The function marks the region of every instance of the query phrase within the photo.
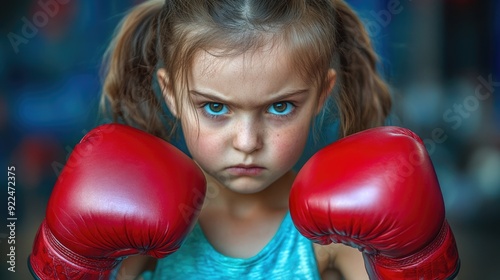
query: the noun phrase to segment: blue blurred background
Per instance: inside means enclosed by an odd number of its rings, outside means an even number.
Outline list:
[[[348,0],[366,24],[381,59],[379,67],[385,78],[391,84],[395,105],[391,123],[407,127],[418,133],[424,140],[435,165],[442,188],[448,217],[456,236],[462,261],[459,279],[499,279],[500,275],[500,146],[500,11],[500,1],[446,0],[437,1],[385,0],[370,1]],[[55,0],[20,0],[3,3],[0,12],[0,167],[4,168],[1,219],[5,225],[0,227],[0,279],[30,279],[26,264],[36,230],[43,218],[46,205],[53,185],[72,148],[86,132],[98,124],[97,111],[101,82],[99,74],[101,58],[116,25],[128,8],[142,1],[122,0],[99,1]],[[7,166],[16,166],[16,273],[8,272],[8,237],[10,233],[7,227]],[[57,3],[50,9],[43,8],[48,2]]]

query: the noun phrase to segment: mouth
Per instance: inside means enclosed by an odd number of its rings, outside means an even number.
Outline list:
[[[256,165],[234,165],[236,166],[231,166],[225,169],[232,175],[235,176],[257,176],[261,174],[265,169],[264,167]]]

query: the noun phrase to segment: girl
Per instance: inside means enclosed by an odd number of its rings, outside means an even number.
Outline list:
[[[376,71],[376,57],[366,32],[356,14],[342,0],[151,0],[135,7],[122,22],[109,49],[102,104],[115,120],[134,126],[171,141],[176,141],[174,130],[180,126],[190,155],[203,170],[208,183],[208,193],[198,223],[179,251],[158,261],[139,256],[126,259],[116,273],[117,279],[135,279],[139,274],[144,279],[230,279],[234,278],[267,279],[326,279],[335,270],[346,279],[368,279],[360,251],[341,245],[320,246],[302,237],[292,224],[288,210],[288,195],[295,175],[292,169],[303,153],[312,123],[318,120],[317,127],[331,115],[339,116],[340,137],[371,127],[381,125],[389,112],[391,103],[388,89]],[[155,78],[160,88],[155,90]]]

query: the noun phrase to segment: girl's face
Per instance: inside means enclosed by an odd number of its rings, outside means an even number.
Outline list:
[[[201,50],[195,58],[189,82],[188,94],[193,103],[184,102],[181,123],[188,148],[193,158],[206,173],[209,181],[214,180],[232,191],[239,193],[255,193],[264,189],[288,172],[298,160],[302,152],[308,136],[311,120],[320,109],[327,91],[333,86],[335,75],[332,69],[329,73],[330,88],[320,95],[316,85],[306,83],[294,69],[286,47],[276,45],[235,56],[216,56]],[[175,103],[171,98],[167,98],[168,106],[176,112]]]

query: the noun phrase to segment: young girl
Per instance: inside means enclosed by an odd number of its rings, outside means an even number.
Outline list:
[[[339,118],[341,136],[383,124],[391,105],[389,90],[375,70],[377,59],[363,25],[348,5],[340,0],[151,0],[135,7],[122,22],[109,50],[102,103],[116,120],[139,128],[176,143],[175,128],[181,127],[189,154],[204,172],[208,183],[208,192],[197,225],[177,252],[158,261],[142,256],[128,257],[115,272],[117,279],[134,279],[139,275],[145,279],[330,279],[334,270],[347,279],[368,279],[361,254],[358,250],[339,244],[324,246],[313,243],[300,235],[291,222],[288,206],[289,191],[295,176],[292,169],[303,153],[312,123],[321,128],[321,122],[333,114]],[[154,89],[157,78],[160,90]]]

